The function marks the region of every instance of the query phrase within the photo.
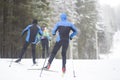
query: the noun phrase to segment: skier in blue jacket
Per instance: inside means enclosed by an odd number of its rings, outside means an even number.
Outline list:
[[[35,51],[37,40],[36,36],[37,38],[37,34],[38,34],[42,35],[42,31],[40,27],[37,23],[37,21],[35,18],[32,23],[33,24],[28,25],[22,32],[22,37],[25,33],[26,31],[27,33],[26,40],[24,44],[21,52],[19,56],[19,60],[18,58],[15,62],[18,62],[16,63],[20,62],[26,50],[29,45],[30,44],[31,44],[32,50],[33,64],[36,64],[35,58],[36,59],[35,55]]]
[[[61,46],[62,48],[62,54],[61,52],[62,56],[62,70],[64,74],[66,70],[66,52],[68,48],[69,42],[69,38],[71,41],[73,37],[77,34],[77,30],[75,26],[70,22],[67,20],[67,15],[64,13],[62,13],[60,17],[61,19],[61,21],[57,22],[54,27],[52,31],[52,34],[55,35],[56,35],[56,32],[58,32],[58,36],[57,37],[56,42],[53,49],[51,53],[51,55],[48,61],[48,64],[43,68],[45,68],[49,69],[52,62],[55,56],[60,48]],[[74,32],[70,34],[71,29],[73,31]]]

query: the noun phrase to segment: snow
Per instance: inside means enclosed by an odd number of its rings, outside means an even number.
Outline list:
[[[10,60],[12,59],[6,59],[2,58],[4,59],[0,59],[0,79],[3,80],[120,80],[120,75],[119,77],[120,71],[120,59],[116,59],[108,60],[109,59],[101,60],[73,60],[73,61],[68,59],[67,62],[67,70],[65,75],[63,76],[62,77],[61,64],[61,59],[54,59],[53,63],[52,64],[50,69],[59,72],[55,72],[43,71],[41,77],[40,76],[40,71],[42,70],[27,70],[30,69],[38,69],[42,67],[44,62],[44,59],[37,59],[38,65],[38,66],[36,65],[32,66],[32,59],[22,59],[21,63],[20,64],[16,63],[13,62],[10,68],[9,66],[12,60]],[[74,71],[75,71],[75,76],[77,77],[74,77],[73,72]],[[16,59],[13,60],[14,62]]]

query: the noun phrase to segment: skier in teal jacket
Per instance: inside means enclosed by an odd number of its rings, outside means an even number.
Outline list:
[[[50,36],[47,28],[44,24],[42,27],[43,35],[41,37],[42,50],[42,58],[48,57],[49,55],[49,44]]]
[[[77,34],[77,30],[75,26],[76,25],[74,25],[70,22],[67,20],[67,15],[64,13],[62,13],[60,17],[61,19],[61,21],[57,22],[54,27],[52,31],[52,34],[55,35],[56,35],[56,32],[58,32],[58,36],[57,37],[56,42],[53,49],[51,53],[51,55],[48,61],[48,64],[43,68],[45,68],[49,69],[52,62],[55,56],[60,48],[61,46],[62,48],[62,53],[61,51],[62,57],[62,70],[64,74],[66,70],[66,53],[68,48],[69,42],[70,39],[71,41],[73,37]],[[74,32],[70,34],[70,31]]]

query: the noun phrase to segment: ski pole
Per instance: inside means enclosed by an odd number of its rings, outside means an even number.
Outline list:
[[[11,67],[13,61],[13,57],[10,62],[9,67]]]
[[[42,68],[40,74],[40,78],[41,76],[44,68],[45,62],[46,64],[47,57],[46,57]]]
[[[40,41],[36,44],[37,46],[38,51],[37,49],[37,54],[38,56],[36,57],[39,58],[38,50],[40,50]],[[37,60],[38,63],[38,59]]]
[[[12,56],[10,57],[12,58],[10,62],[9,67],[11,67],[13,62],[14,62]],[[17,53],[19,49],[17,49],[16,51]]]
[[[41,76],[43,71],[47,58],[47,57],[46,55],[45,60],[43,66],[40,73],[40,78]],[[50,48],[50,43],[49,46]],[[49,54],[49,49],[48,52]]]
[[[12,58],[9,65],[10,68],[12,66],[13,60],[12,56],[10,57]],[[21,38],[20,36],[17,40],[17,42],[19,42],[19,38],[21,43]],[[18,49],[14,52],[18,52],[19,49],[17,48]]]
[[[73,71],[73,77],[76,77],[75,72],[74,66],[73,59],[72,59]]]

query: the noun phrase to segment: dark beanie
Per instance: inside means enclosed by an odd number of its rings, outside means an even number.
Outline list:
[[[34,19],[32,23],[35,24],[39,23],[38,22],[37,19]]]

